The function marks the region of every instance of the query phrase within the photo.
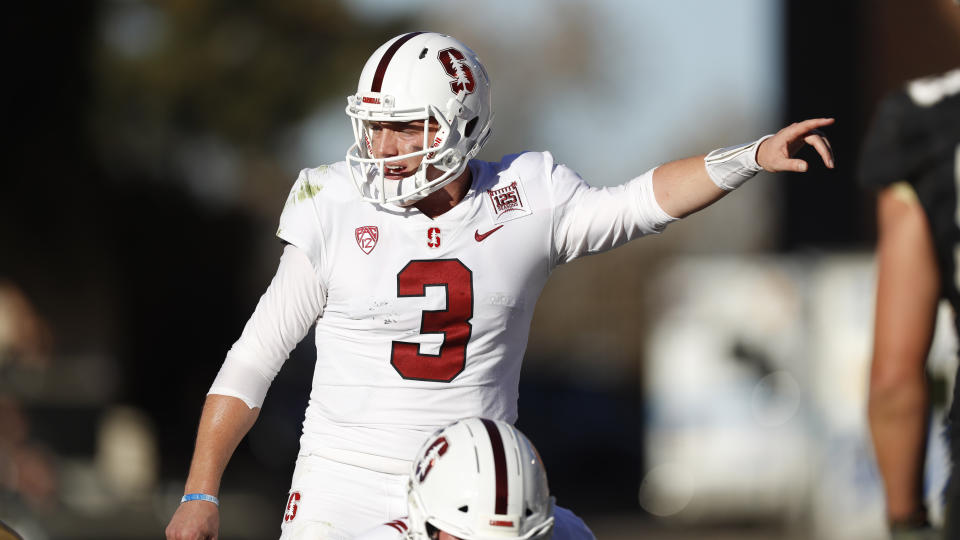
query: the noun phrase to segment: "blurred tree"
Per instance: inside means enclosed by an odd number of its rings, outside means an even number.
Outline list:
[[[281,198],[294,173],[283,170],[278,161],[291,131],[328,100],[340,101],[352,87],[368,54],[389,36],[401,32],[405,21],[396,19],[375,28],[354,18],[339,2],[246,0],[238,1],[216,0],[205,2],[171,1],[165,3],[117,1],[103,3],[97,44],[92,61],[94,85],[90,124],[98,158],[113,176],[183,181],[194,191],[272,215],[276,213],[277,192]],[[217,189],[217,183],[227,183],[226,189]]]

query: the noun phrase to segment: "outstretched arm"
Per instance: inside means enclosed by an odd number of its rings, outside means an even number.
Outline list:
[[[705,162],[706,155],[700,155],[667,163],[655,169],[653,177],[654,192],[657,202],[665,212],[679,219],[710,205],[724,196],[730,189],[723,189],[709,176]],[[814,147],[827,167],[833,168],[834,163],[832,151],[828,141],[817,129],[834,123],[832,117],[807,120],[785,127],[772,136],[763,140],[755,150],[755,162],[761,168],[769,172],[805,172],[809,166],[803,159],[792,158],[806,143]]]

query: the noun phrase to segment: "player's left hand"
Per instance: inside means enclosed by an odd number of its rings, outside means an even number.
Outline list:
[[[806,172],[809,166],[806,161],[793,157],[806,143],[814,147],[827,167],[834,168],[834,159],[831,146],[825,135],[818,129],[835,123],[833,118],[816,118],[792,124],[780,130],[773,136],[763,141],[758,149],[756,157],[758,165],[768,172]]]

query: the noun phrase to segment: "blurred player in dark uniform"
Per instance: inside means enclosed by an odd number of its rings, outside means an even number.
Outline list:
[[[960,68],[942,75],[916,80],[882,100],[867,136],[860,162],[860,179],[866,187],[879,190],[877,205],[877,261],[878,267],[874,348],[870,382],[869,421],[878,464],[885,487],[887,514],[894,538],[935,538],[928,523],[922,487],[930,404],[925,365],[933,335],[939,299],[947,298],[954,309],[956,330],[960,329],[960,237]],[[960,402],[956,385],[948,421],[948,433],[953,471],[945,494],[946,538],[960,538],[960,482],[956,465],[960,463]]]

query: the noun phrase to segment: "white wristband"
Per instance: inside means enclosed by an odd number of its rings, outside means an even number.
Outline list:
[[[732,191],[754,176],[758,172],[762,170],[756,159],[757,150],[762,142],[773,135],[767,135],[751,143],[718,149],[711,152],[704,158],[705,166],[708,174],[712,181],[721,189],[725,191]]]

